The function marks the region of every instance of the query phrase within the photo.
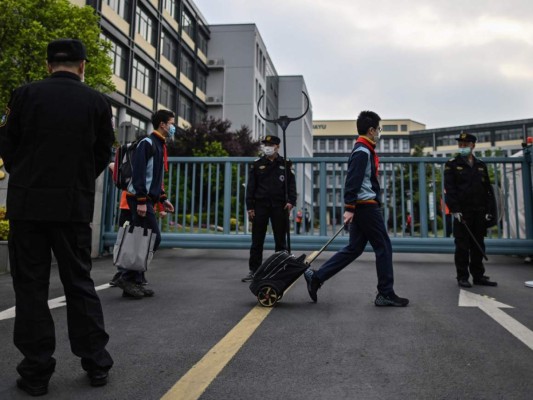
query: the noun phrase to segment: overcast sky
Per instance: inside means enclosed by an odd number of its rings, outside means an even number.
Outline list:
[[[371,109],[385,119],[406,118],[423,123],[430,128],[533,118],[533,0],[193,0],[209,24],[256,23],[279,75],[303,75],[312,101],[314,119],[355,119],[360,110]]]

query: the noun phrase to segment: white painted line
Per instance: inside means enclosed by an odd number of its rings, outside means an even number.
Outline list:
[[[65,297],[66,296],[62,296],[57,298],[48,300],[49,309],[52,309],[64,306],[66,306]],[[15,316],[15,306],[0,312],[0,320],[4,320],[16,317]],[[104,284],[94,288],[97,291],[109,288],[111,286],[108,284]]]
[[[496,301],[490,297],[478,295],[461,289],[459,299],[459,306],[464,307],[477,307],[483,311],[508,331],[532,350],[533,350],[533,332],[525,326],[501,310],[499,308],[512,308],[514,307]]]

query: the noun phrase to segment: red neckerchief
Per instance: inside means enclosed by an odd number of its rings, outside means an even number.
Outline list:
[[[356,141],[356,143],[360,143],[364,145],[372,154],[374,158],[374,160],[376,171],[376,176],[378,175],[379,169],[379,158],[376,152],[375,151],[376,143],[367,138],[363,136],[359,136],[359,137]]]
[[[162,141],[163,147],[164,169],[167,173],[168,169],[168,157],[166,144],[165,137],[159,133],[160,132],[154,130],[153,133]]]

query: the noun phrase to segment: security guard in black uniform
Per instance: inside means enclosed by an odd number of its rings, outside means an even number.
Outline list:
[[[85,47],[81,41],[72,39],[61,39],[50,42],[47,49],[48,70],[51,74],[47,79],[22,86],[14,90],[0,125],[0,154],[10,175],[7,196],[7,216],[11,222],[8,241],[12,279],[16,297],[16,313],[14,329],[14,342],[25,358],[16,367],[21,377],[17,381],[17,386],[33,396],[46,395],[49,381],[55,369],[55,333],[53,320],[47,303],[51,265],[51,250],[55,255],[66,299],[69,337],[72,352],[80,358],[82,367],[87,372],[92,386],[104,386],[113,361],[106,349],[109,337],[105,330],[101,304],[90,275],[92,234],[90,225],[93,215],[96,179],[109,163],[114,137],[111,106],[106,97],[83,83],[87,57]]]
[[[254,161],[250,168],[246,193],[246,203],[249,219],[252,223],[252,243],[250,251],[249,268],[249,274],[241,280],[244,282],[251,281],[256,270],[262,263],[263,246],[269,220],[271,221],[275,244],[275,251],[287,250],[286,241],[287,231],[289,224],[288,215],[296,203],[296,191],[294,174],[291,168],[292,163],[288,160],[285,164],[284,158],[278,154],[280,143],[280,137],[269,135],[262,141],[264,156]],[[287,174],[288,202],[285,193],[285,175]]]
[[[455,263],[457,271],[457,279],[459,287],[471,287],[469,280],[469,272],[472,276],[474,285],[495,286],[498,284],[484,275],[485,269],[482,261],[483,255],[471,237],[467,230],[466,224],[472,233],[475,239],[484,251],[484,239],[487,227],[492,221],[495,214],[493,194],[486,165],[472,154],[477,138],[469,133],[461,133],[457,139],[460,153],[446,163],[444,173],[446,196],[446,202],[454,218],[453,232],[455,239]]]

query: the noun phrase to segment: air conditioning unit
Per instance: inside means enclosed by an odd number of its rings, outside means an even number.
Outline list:
[[[206,98],[206,102],[209,103],[222,103],[223,99],[222,96],[209,96]]]
[[[207,61],[207,65],[213,67],[219,66],[223,66],[224,64],[224,60],[222,59],[208,59]]]

